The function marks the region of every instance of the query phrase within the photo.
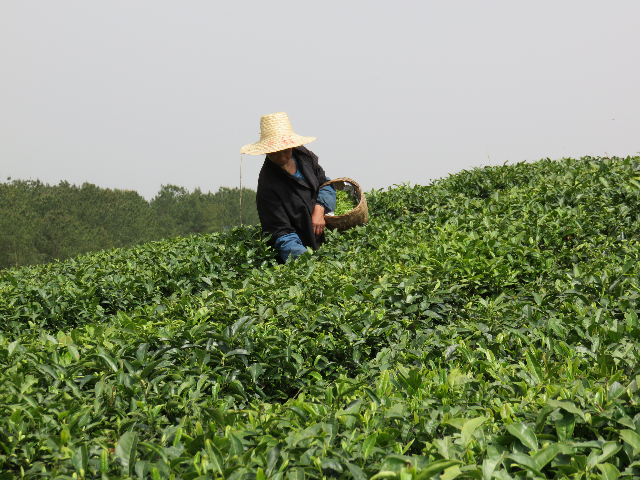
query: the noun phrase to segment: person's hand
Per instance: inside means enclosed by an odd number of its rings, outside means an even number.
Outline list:
[[[320,237],[324,231],[325,226],[324,213],[324,207],[321,205],[316,205],[312,214],[312,222],[314,231],[316,238]]]

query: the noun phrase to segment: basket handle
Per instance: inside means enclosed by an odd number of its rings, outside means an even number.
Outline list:
[[[352,185],[359,191],[361,191],[359,184],[353,180],[349,178],[345,177],[341,177],[339,178],[333,179],[326,182],[318,188],[322,188],[333,183],[339,182],[343,182],[348,183]]]

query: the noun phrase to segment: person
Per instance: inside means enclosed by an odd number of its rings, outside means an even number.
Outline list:
[[[318,162],[318,157],[303,145],[315,141],[316,137],[303,137],[294,133],[286,113],[280,112],[260,117],[260,141],[242,147],[241,153],[253,155],[267,154],[259,175],[256,199],[259,218],[264,232],[270,234],[269,244],[278,251],[280,263],[287,261],[289,257],[296,258],[306,251],[307,247],[315,250],[324,242],[325,214],[331,214],[335,211],[336,197],[335,187],[328,185],[321,188],[322,184],[330,180]]]

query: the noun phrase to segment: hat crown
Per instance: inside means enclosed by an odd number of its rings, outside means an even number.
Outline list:
[[[293,135],[293,131],[288,116],[285,112],[279,112],[277,113],[265,115],[261,117],[260,126],[260,136],[261,140],[276,136],[283,136]]]
[[[317,137],[306,137],[295,134],[292,129],[288,116],[285,112],[280,112],[262,116],[260,123],[260,139],[258,142],[246,145],[241,148],[240,152],[244,154],[256,155],[274,152],[303,145],[314,141]]]

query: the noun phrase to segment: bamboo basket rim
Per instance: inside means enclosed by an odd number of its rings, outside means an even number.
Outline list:
[[[324,183],[322,187],[334,183],[340,183],[340,189],[344,188],[346,183],[352,188],[356,196],[359,196],[357,205],[348,212],[341,215],[324,215],[326,228],[341,232],[360,225],[366,224],[368,220],[368,208],[365,194],[363,190],[357,182],[347,177],[340,177]]]
[[[331,184],[339,182],[348,183],[354,186],[356,190],[360,194],[360,198],[357,199],[358,203],[353,209],[346,213],[341,215],[331,215],[332,219],[336,219],[350,216],[363,202],[367,203],[365,197],[361,187],[357,182],[347,177],[338,177],[340,178],[331,179],[323,184],[318,188],[322,188]]]

